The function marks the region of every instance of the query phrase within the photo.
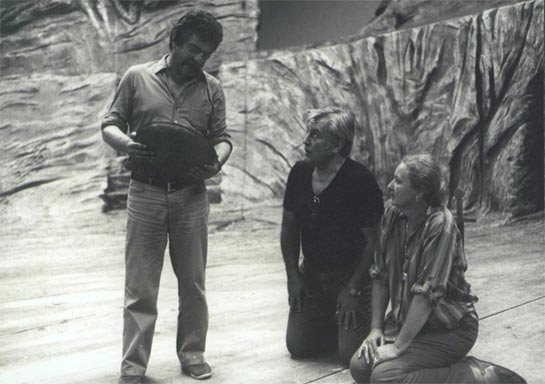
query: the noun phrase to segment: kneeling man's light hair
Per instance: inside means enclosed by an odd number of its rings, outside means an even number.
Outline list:
[[[328,107],[328,108],[308,110],[305,114],[306,126],[311,129],[318,126],[323,127],[335,138],[340,142],[342,146],[339,154],[344,157],[348,157],[351,151],[353,144],[355,132],[356,119],[353,113],[349,111],[343,111],[342,109],[335,107]]]

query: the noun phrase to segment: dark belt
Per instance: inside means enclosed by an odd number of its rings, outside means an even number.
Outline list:
[[[342,266],[326,268],[322,268],[310,265],[308,263],[304,263],[303,268],[303,273],[309,278],[315,281],[319,281],[321,283],[326,283],[338,281],[340,279],[345,279],[350,277],[354,269],[353,265],[347,266]]]
[[[190,186],[195,185],[198,181],[194,179],[183,179],[172,181],[165,180],[160,178],[153,178],[133,172],[131,179],[147,184],[164,189],[169,193],[184,189]]]

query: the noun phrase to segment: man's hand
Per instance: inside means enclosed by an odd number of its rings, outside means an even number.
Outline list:
[[[210,165],[206,164],[201,166],[196,166],[190,169],[189,176],[199,180],[205,180],[210,178],[218,174],[221,168],[221,164],[218,160],[214,164]]]
[[[304,282],[300,274],[297,274],[292,277],[288,279],[288,296],[290,311],[294,311],[301,312],[303,304],[303,300],[306,293]]]
[[[357,296],[350,294],[350,290],[347,286],[339,295],[337,299],[337,309],[338,321],[339,325],[343,326],[347,330],[349,331],[351,324],[353,328],[357,328],[357,310],[359,301]]]
[[[367,337],[362,343],[358,351],[358,358],[364,357],[367,364],[370,365],[375,360],[377,348],[384,345],[384,335],[382,330],[377,328],[373,328]]]
[[[135,141],[136,137],[136,132],[132,132],[129,136],[131,140],[127,146],[129,155],[132,159],[141,160],[151,160],[156,155],[151,151],[150,151],[147,145],[140,143]]]

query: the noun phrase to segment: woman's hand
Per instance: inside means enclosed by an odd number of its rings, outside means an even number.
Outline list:
[[[380,346],[375,352],[375,355],[373,360],[373,364],[375,365],[382,362],[394,359],[400,356],[403,352],[403,350],[399,349],[394,342],[394,344],[388,344]]]
[[[363,342],[358,352],[358,358],[364,357],[367,364],[370,365],[375,359],[377,350],[379,347],[384,345],[384,335],[382,329],[376,328],[372,328],[367,338]]]

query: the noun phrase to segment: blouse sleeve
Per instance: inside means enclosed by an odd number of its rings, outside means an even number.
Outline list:
[[[424,295],[428,298],[432,306],[436,306],[445,296],[447,292],[447,286],[451,272],[458,257],[458,253],[463,251],[461,247],[460,238],[453,215],[448,211],[438,211],[429,221],[425,230],[422,248],[423,250],[416,282],[411,289],[411,293]]]

